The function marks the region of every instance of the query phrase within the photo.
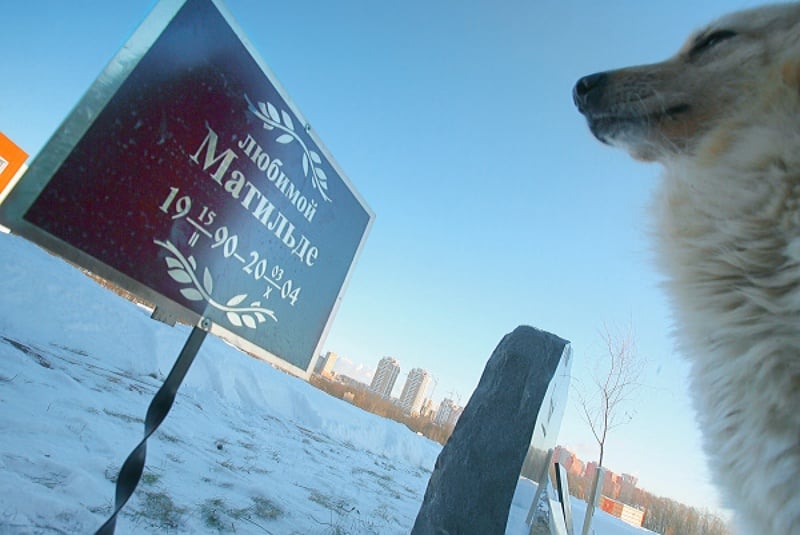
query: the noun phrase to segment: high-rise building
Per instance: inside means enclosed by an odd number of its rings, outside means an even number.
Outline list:
[[[436,408],[432,399],[428,398],[423,401],[420,411],[419,415],[424,418],[432,420],[435,412],[436,412]]]
[[[315,365],[314,370],[315,373],[325,376],[330,377],[333,375],[333,367],[338,357],[337,353],[329,352],[323,356],[321,355],[318,359]]]
[[[419,413],[421,408],[428,385],[431,379],[430,375],[426,370],[419,368],[415,368],[410,371],[403,389],[398,403],[405,413],[410,414]]]
[[[389,399],[400,371],[400,365],[396,359],[389,357],[385,357],[380,360],[370,385],[370,389],[384,398]]]
[[[439,406],[434,419],[434,423],[444,426],[447,425],[454,425],[463,411],[463,408],[458,406],[451,398],[445,398]]]

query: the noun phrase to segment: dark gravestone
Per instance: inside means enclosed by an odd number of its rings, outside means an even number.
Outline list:
[[[412,531],[412,535],[504,534],[511,503],[524,459],[530,445],[536,420],[549,385],[563,356],[567,353],[569,342],[549,333],[521,325],[502,339],[490,358],[477,387],[465,408],[450,438],[438,458]]]

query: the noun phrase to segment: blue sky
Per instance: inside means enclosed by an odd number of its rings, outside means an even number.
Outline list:
[[[340,370],[355,373],[355,365],[373,367],[383,355],[398,358],[404,374],[414,367],[427,368],[437,379],[435,399],[452,394],[466,402],[499,338],[519,324],[530,324],[572,341],[575,379],[586,381],[603,350],[602,326],[630,327],[648,367],[634,406],[635,418],[608,438],[607,465],[616,471],[635,473],[649,490],[704,507],[719,507],[717,494],[710,488],[687,390],[688,367],[673,347],[670,315],[650,256],[648,203],[658,180],[659,167],[637,163],[594,140],[571,102],[571,87],[580,76],[601,70],[662,59],[675,52],[689,32],[724,13],[753,3],[734,1],[649,3],[626,0],[612,3],[539,1],[343,1],[331,2],[227,0],[229,10],[378,217],[324,347],[341,355]],[[0,130],[33,156],[41,147],[152,6],[151,0],[85,1],[13,2],[3,8],[3,82],[0,86]],[[559,438],[587,461],[597,456],[597,449],[571,398]]]

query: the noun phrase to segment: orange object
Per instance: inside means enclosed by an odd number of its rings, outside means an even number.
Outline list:
[[[20,148],[0,131],[0,193],[3,192],[27,158],[27,153]]]

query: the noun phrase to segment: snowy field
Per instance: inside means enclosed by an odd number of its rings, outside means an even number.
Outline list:
[[[398,534],[410,532],[440,446],[394,422],[364,412],[243,354],[210,335],[205,341],[180,390],[170,414],[148,443],[146,470],[133,497],[118,518],[117,533]],[[0,233],[0,471],[0,533],[66,534],[95,532],[113,508],[114,482],[121,463],[141,438],[145,411],[190,333],[187,327],[172,328],[149,319],[149,312],[107,291],[70,266],[21,239]],[[535,487],[521,480],[506,533],[516,535],[528,533],[523,521]],[[601,512],[596,516],[596,535],[644,534]],[[580,529],[584,503],[573,500],[576,528]]]

